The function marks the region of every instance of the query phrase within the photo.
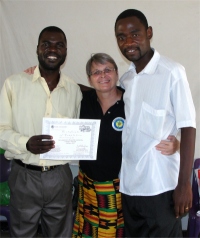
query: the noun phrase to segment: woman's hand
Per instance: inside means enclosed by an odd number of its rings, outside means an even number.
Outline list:
[[[179,150],[180,146],[180,143],[175,136],[174,136],[171,135],[167,137],[167,140],[162,140],[155,148],[161,152],[161,154],[166,155],[171,155],[175,153],[175,152]]]
[[[23,71],[26,73],[30,75],[33,74],[36,67],[37,66],[32,66],[34,67],[30,67]]]

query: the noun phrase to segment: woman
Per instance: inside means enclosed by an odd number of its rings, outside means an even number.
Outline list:
[[[121,165],[121,135],[125,118],[123,96],[124,90],[117,86],[118,76],[118,68],[115,62],[109,55],[103,53],[99,53],[92,56],[88,61],[86,67],[86,71],[90,85],[95,89],[89,90],[82,85],[80,85],[83,92],[83,98],[81,108],[80,117],[86,119],[101,119],[97,156],[96,161],[80,161],[80,167],[78,176],[79,186],[79,196],[72,237],[90,237],[94,238],[109,237],[124,237],[124,224],[121,201],[121,195],[119,191],[119,173]],[[168,136],[169,141],[162,141],[156,148],[164,154],[171,154],[175,152],[178,146],[178,141],[174,137]],[[27,73],[33,73],[35,66],[26,70]]]
[[[77,210],[73,230],[73,237],[124,237],[124,224],[121,201],[121,195],[119,191],[119,174],[121,163],[121,135],[125,118],[123,96],[123,89],[117,87],[118,75],[118,69],[114,60],[107,54],[99,53],[92,56],[87,63],[86,67],[86,71],[90,85],[95,89],[89,91],[83,92],[83,100],[82,100],[80,117],[86,119],[101,119],[97,156],[97,161],[80,161],[79,164],[80,165],[78,178],[79,182],[79,197]],[[174,146],[178,143],[173,138],[174,142],[166,142],[167,146],[163,141],[158,145],[158,149],[163,151],[166,154],[175,152],[170,149],[166,151],[169,146]]]

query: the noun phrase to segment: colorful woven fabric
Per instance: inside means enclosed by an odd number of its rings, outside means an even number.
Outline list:
[[[75,219],[73,230],[73,237],[89,237],[93,238],[118,237],[124,237],[124,223],[122,211],[121,198],[121,194],[119,191],[119,178],[112,181],[101,182],[97,182],[90,179],[84,174],[80,171],[78,176],[79,184],[79,195],[78,206],[76,214]]]

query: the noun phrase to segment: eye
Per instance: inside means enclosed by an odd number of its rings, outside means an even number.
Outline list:
[[[97,70],[95,71],[90,73],[90,75],[99,76],[101,73],[101,71]]]
[[[102,73],[100,72],[102,71],[98,70],[94,72],[94,75],[100,75]]]
[[[120,41],[124,41],[125,39],[125,37],[121,36],[117,37],[117,40]]]
[[[105,74],[109,74],[112,70],[108,68],[105,68],[104,71]]]
[[[47,42],[43,42],[42,45],[44,47],[48,47],[49,45],[49,43]]]
[[[59,48],[64,48],[64,44],[62,43],[58,43],[57,46]]]

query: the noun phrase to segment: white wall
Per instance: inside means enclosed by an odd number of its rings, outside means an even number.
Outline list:
[[[200,102],[199,98],[200,84],[200,0],[189,0],[185,1],[181,0],[132,0],[128,1],[124,0],[107,0],[103,1],[93,0],[90,1],[86,0],[79,1],[75,0],[45,0],[0,0],[0,46],[1,50],[0,65],[0,89],[4,81],[9,75],[20,72],[30,66],[37,64],[36,49],[38,36],[41,30],[47,26],[54,25],[63,29],[66,34],[68,41],[68,58],[62,70],[77,82],[88,85],[85,72],[85,64],[92,53],[101,52],[105,52],[111,55],[116,61],[119,67],[120,75],[127,70],[129,64],[123,57],[119,51],[116,42],[114,34],[114,25],[116,17],[124,10],[130,8],[135,8],[142,11],[146,16],[150,25],[153,27],[154,35],[152,42],[152,46],[157,49],[160,53],[172,58],[185,66],[197,113],[197,136],[196,143],[195,158],[200,157],[200,133],[199,129],[200,121]]]
[[[111,55],[116,61],[119,67],[120,75],[127,69],[129,64],[120,53],[117,46],[114,34],[114,23],[119,13],[128,8],[135,8],[143,11],[154,31],[154,36],[152,42],[152,46],[157,49],[160,53],[172,58],[185,66],[187,73],[197,113],[197,135],[195,157],[200,157],[200,133],[199,129],[200,119],[200,102],[199,98],[200,78],[200,0],[195,0],[186,1],[178,0],[141,0],[137,1],[133,0],[128,1],[124,0],[110,0],[100,1],[96,0],[90,1],[84,0],[80,1],[72,0],[58,0],[54,1],[50,0],[0,0],[0,31],[1,39],[0,44],[1,48],[0,67],[0,88],[6,78],[10,75],[21,71],[30,66],[37,64],[36,49],[38,35],[43,28],[50,25],[55,25],[63,29],[66,34],[68,41],[68,57],[63,69],[65,73],[79,83],[88,84],[85,72],[85,64],[92,53],[101,52],[105,52]]]

